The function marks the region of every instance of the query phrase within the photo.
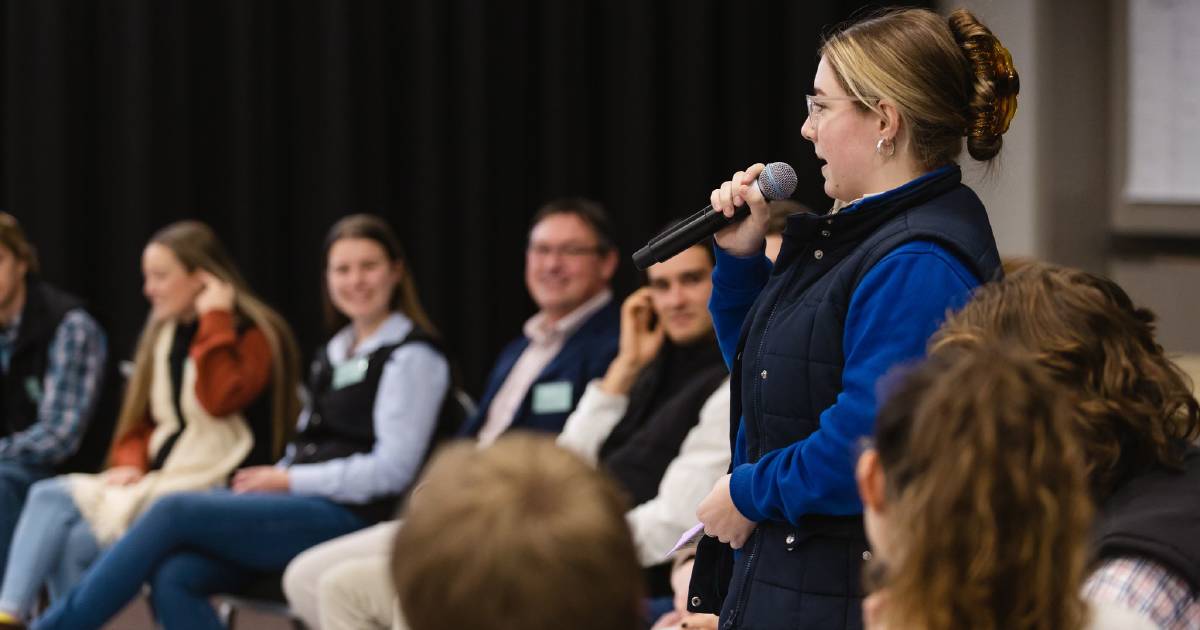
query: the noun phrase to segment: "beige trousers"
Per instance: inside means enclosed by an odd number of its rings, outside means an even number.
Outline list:
[[[404,630],[398,616],[389,565],[392,545],[400,521],[388,521],[352,534],[337,538],[307,550],[292,560],[284,573],[283,585],[290,607],[311,628],[323,630]]]

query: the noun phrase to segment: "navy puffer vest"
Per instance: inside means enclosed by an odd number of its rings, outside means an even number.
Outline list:
[[[841,390],[843,328],[851,298],[862,277],[889,252],[910,241],[934,242],[954,255],[981,281],[999,274],[1000,262],[986,212],[976,195],[961,183],[961,170],[951,166],[876,198],[868,198],[852,211],[830,216],[803,214],[790,217],[773,274],[745,319],[731,377],[731,444],[735,442],[739,424],[744,421],[747,461],[755,462],[764,454],[806,438],[817,429],[821,413],[833,404]],[[861,628],[861,565],[868,549],[860,516],[804,516],[799,523],[768,521],[759,523],[735,566],[730,566],[732,552],[714,539],[704,538],[694,571],[690,600],[692,609],[721,613],[723,629]]]

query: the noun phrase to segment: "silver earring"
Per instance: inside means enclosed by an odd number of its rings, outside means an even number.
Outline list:
[[[876,153],[882,155],[885,157],[890,157],[894,156],[895,150],[895,145],[892,139],[884,137],[880,137],[876,145]],[[885,146],[887,151],[885,154]]]

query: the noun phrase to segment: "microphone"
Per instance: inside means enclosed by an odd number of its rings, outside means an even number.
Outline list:
[[[750,212],[746,203],[737,208],[733,218],[729,218],[709,205],[691,216],[681,221],[650,240],[647,245],[633,254],[633,263],[641,271],[656,263],[665,261],[733,223],[744,219]],[[785,162],[774,162],[766,165],[755,183],[768,201],[789,198],[797,186],[797,178],[794,169]]]

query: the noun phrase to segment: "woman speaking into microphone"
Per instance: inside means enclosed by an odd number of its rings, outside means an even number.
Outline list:
[[[745,203],[751,215],[718,233],[711,308],[721,347],[732,373],[733,466],[698,507],[698,515],[708,537],[702,542],[688,597],[692,610],[721,613],[721,628],[861,628],[861,565],[869,556],[853,471],[857,441],[872,433],[877,404],[876,381],[892,366],[922,356],[927,339],[950,310],[963,305],[973,288],[997,275],[1000,263],[985,207],[963,182],[957,160],[964,143],[973,160],[993,160],[1017,106],[1018,78],[1008,51],[971,13],[959,9],[947,19],[927,10],[891,11],[847,26],[824,41],[802,132],[823,162],[824,190],[836,202],[828,214],[790,216],[775,265],[763,255],[769,206],[753,183],[763,168],[759,163],[739,172],[711,193],[712,206],[730,217]]]

